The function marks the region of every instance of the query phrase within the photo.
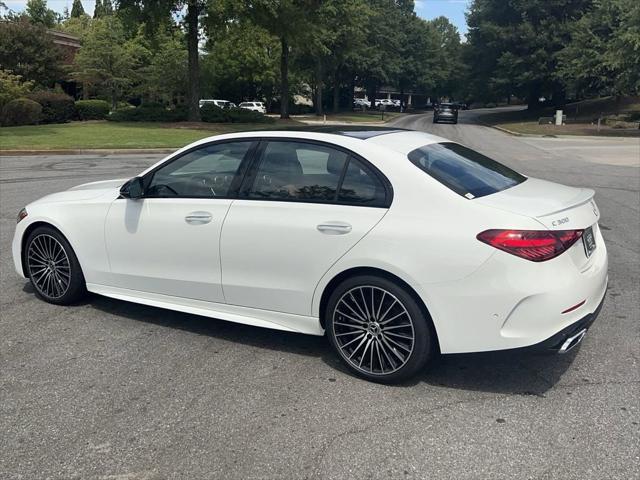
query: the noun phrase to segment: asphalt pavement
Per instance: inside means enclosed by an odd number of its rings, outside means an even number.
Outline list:
[[[21,207],[40,196],[89,181],[133,176],[162,156],[156,155],[92,155],[0,157],[0,479],[98,479],[121,480],[199,479],[627,479],[640,477],[639,330],[640,281],[640,139],[515,137],[476,124],[478,112],[461,112],[459,125],[432,125],[430,115],[414,115],[395,120],[394,125],[434,132],[477,149],[529,175],[563,183],[595,188],[610,259],[610,286],[603,311],[579,348],[564,356],[536,356],[508,353],[444,356],[412,382],[398,386],[382,386],[354,378],[341,367],[325,339],[256,328],[93,296],[79,306],[57,307],[36,299],[30,285],[14,273],[9,250],[16,215]]]

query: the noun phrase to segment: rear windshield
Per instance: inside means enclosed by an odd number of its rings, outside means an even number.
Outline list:
[[[407,156],[411,162],[438,181],[457,193],[469,199],[489,195],[509,188],[525,181],[525,177],[505,166],[477,152],[458,144],[446,142],[427,145],[410,152]]]

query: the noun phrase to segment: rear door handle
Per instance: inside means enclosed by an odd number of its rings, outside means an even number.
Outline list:
[[[212,216],[209,212],[199,211],[195,211],[197,212],[192,212],[185,216],[185,220],[187,223],[195,225],[206,224],[212,221]]]
[[[317,230],[324,234],[331,235],[337,235],[346,234],[352,231],[352,227],[349,223],[343,222],[335,222],[327,222],[317,225]]]

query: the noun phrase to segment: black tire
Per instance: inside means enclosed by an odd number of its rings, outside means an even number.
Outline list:
[[[60,305],[67,305],[75,303],[86,294],[86,285],[83,273],[77,258],[71,246],[64,236],[57,230],[50,227],[42,226],[35,229],[30,233],[25,244],[25,249],[23,258],[26,273],[34,288],[37,296],[49,303]]]
[[[361,275],[346,279],[334,289],[328,300],[324,318],[328,339],[339,357],[349,370],[361,377],[374,382],[389,384],[408,379],[424,368],[433,355],[435,335],[423,309],[405,289],[389,279],[371,275]]]

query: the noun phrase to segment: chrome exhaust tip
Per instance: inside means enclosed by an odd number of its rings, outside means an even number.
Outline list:
[[[586,327],[575,334],[567,338],[562,345],[558,351],[558,354],[563,354],[568,352],[581,342],[587,331]]]

